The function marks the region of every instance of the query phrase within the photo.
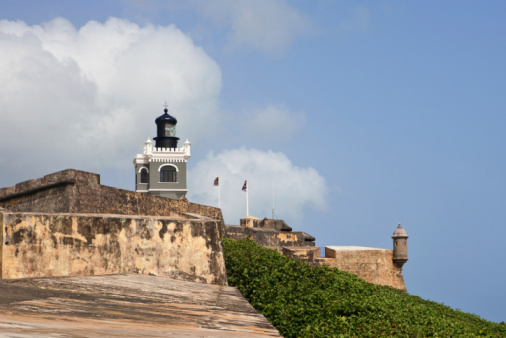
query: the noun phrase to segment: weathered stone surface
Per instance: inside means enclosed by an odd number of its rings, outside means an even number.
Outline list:
[[[311,265],[320,266],[324,265],[337,268],[340,270],[352,273],[371,283],[389,286],[406,290],[402,274],[402,265],[394,264],[392,250],[357,247],[325,247],[325,257],[320,257],[320,248],[315,246],[315,238],[303,232],[292,232],[290,227],[281,220],[264,220],[250,216],[241,219],[241,226],[225,225],[225,237],[240,240],[249,237],[258,244],[271,249],[275,249],[285,256],[305,261]],[[280,222],[270,222],[266,221],[282,221]]]
[[[221,243],[221,221],[209,219],[198,220],[164,217],[70,214],[52,214],[0,212],[1,237],[1,278],[16,278],[56,276],[100,275],[132,272],[172,277],[178,279],[207,283],[226,284],[226,274]]]
[[[162,337],[253,337],[280,336],[276,329],[245,300],[237,289],[231,287],[187,282],[152,276],[131,274],[110,276],[45,278],[0,281],[0,337],[71,337]]]
[[[404,289],[401,264],[393,265],[391,250],[380,249],[373,253],[371,248],[338,250],[326,249],[326,257],[320,257],[315,246],[315,238],[303,232],[291,232],[291,228],[282,221],[248,217],[241,220],[241,226],[224,226],[223,217],[220,209],[188,202],[186,199],[176,200],[104,186],[100,184],[100,175],[69,169],[9,187],[0,189],[0,220],[6,219],[1,213],[7,214],[8,229],[4,226],[0,235],[7,237],[1,241],[3,247],[0,251],[0,276],[7,278],[30,276],[96,274],[130,272],[150,273],[206,282],[226,283],[220,239],[224,236],[238,240],[249,237],[261,245],[316,265],[326,264],[353,273],[370,282]],[[29,211],[41,213],[21,216],[18,221],[12,221],[12,214]],[[152,216],[140,221],[133,215]],[[215,281],[210,276],[216,272]],[[75,215],[67,213],[77,213],[89,215]],[[128,222],[136,224],[124,226]]]
[[[397,267],[393,262],[393,250],[351,246],[329,246],[325,248],[325,264],[356,275],[368,282],[376,284],[389,286],[394,288],[406,290],[402,273],[402,268]]]
[[[177,215],[181,216],[185,213],[190,213],[197,214],[221,221],[224,225],[221,209],[189,202],[187,199],[179,199],[179,200],[156,196],[144,193],[138,193],[126,190],[109,187],[105,186],[101,186],[101,194],[100,198],[101,204],[98,209],[98,213],[108,213],[132,215],[155,215],[160,216],[173,215]]]
[[[255,227],[255,224],[257,224],[262,220],[258,218],[252,216],[248,216],[243,218],[240,220],[240,226],[243,227],[247,228],[251,228]]]
[[[291,247],[314,246],[314,237],[311,236],[303,232],[289,232],[263,228],[255,228],[225,225],[225,237],[239,240],[250,237],[257,243],[262,246],[278,250],[280,252],[282,252],[282,247]]]
[[[13,186],[0,189],[0,206],[12,211],[31,212],[68,213],[91,213],[137,215],[166,216],[179,216],[183,213],[194,213],[223,221],[221,209],[189,202],[185,199],[177,200],[100,185],[100,175],[71,169],[53,173],[42,178],[26,181]]]
[[[309,263],[313,263],[320,258],[320,247],[312,246],[305,246],[301,247],[282,247],[282,254],[288,257],[303,260]]]
[[[266,219],[268,218],[261,219],[251,216],[240,219],[240,226],[248,228],[262,228],[271,229],[279,231],[292,231],[292,228],[286,224],[283,220],[279,219]]]
[[[35,179],[19,183],[13,186],[0,189],[0,206],[10,210],[17,211],[50,212],[73,212],[75,202],[73,197],[76,180],[76,173],[72,170],[66,170],[60,172],[45,176],[43,178]],[[99,180],[98,175],[84,172],[79,172],[84,176],[88,177],[89,181],[95,181]]]

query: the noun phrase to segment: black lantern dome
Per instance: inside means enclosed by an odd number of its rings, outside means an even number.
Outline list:
[[[177,148],[177,143],[179,139],[176,135],[176,128],[177,120],[172,116],[168,114],[168,110],[166,107],[164,110],[164,114],[159,117],[155,120],[157,127],[157,135],[154,139],[156,142],[154,147],[161,148]]]

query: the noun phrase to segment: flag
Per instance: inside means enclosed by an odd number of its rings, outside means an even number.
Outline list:
[[[242,191],[246,192],[247,190],[247,181],[246,179],[242,188]]]
[[[216,177],[214,181],[214,186],[219,186],[219,177]]]

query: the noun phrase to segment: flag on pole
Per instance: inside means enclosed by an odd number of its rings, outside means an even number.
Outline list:
[[[216,177],[214,181],[214,186],[218,186],[218,207],[221,208],[221,195],[220,197],[221,193],[220,192],[221,188],[219,184],[219,177]]]
[[[242,191],[247,192],[247,181],[246,179],[242,188]]]

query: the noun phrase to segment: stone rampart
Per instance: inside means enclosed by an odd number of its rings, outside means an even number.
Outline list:
[[[184,217],[184,214],[191,213],[208,217],[212,219],[223,221],[221,209],[209,206],[189,202],[187,199],[181,199],[179,200],[156,196],[144,193],[139,193],[121,189],[105,186],[101,186],[101,194],[100,199],[103,205],[98,207],[99,213],[108,213],[134,215],[152,215],[163,216],[167,213]]]
[[[75,190],[75,185],[77,181],[77,176],[85,177],[87,182],[99,185],[99,175],[80,171],[78,176],[76,170],[65,170],[39,178],[23,182],[10,187],[0,188],[0,206],[13,211],[50,212],[76,212],[75,209],[83,209],[76,205]]]
[[[368,282],[404,290],[406,290],[402,273],[402,264],[393,263],[393,250],[346,246],[325,248],[325,256],[321,257],[320,248],[314,245],[315,238],[303,232],[292,232],[290,227],[282,220],[261,219],[249,216],[241,219],[241,226],[225,225],[225,237],[240,240],[246,238],[250,238],[258,244],[265,247],[278,250],[282,255],[304,261],[311,265],[319,266],[324,265],[354,274]]]
[[[279,231],[274,229],[262,228],[257,228],[237,226],[225,225],[225,237],[237,240],[241,240],[248,237],[252,239],[257,243],[262,246],[277,250],[281,253],[284,246],[293,247],[298,247],[315,246],[314,242],[315,238],[303,232]]]
[[[68,169],[59,172],[47,175],[41,178],[26,181],[13,186],[0,189],[0,207],[13,211],[27,212],[72,213],[87,213],[158,216],[176,216],[185,217],[183,213],[193,213],[219,220],[224,224],[221,209],[189,202],[185,199],[177,200],[100,185],[100,175],[72,169]]]
[[[211,219],[201,220],[164,217],[153,217],[79,214],[23,213],[0,210],[1,241],[0,260],[0,274],[2,278],[26,278],[35,277],[100,275],[124,273],[136,273],[170,277],[190,281],[226,285],[226,271],[223,257],[220,234],[222,225],[220,221]]]
[[[393,259],[393,251],[386,249],[380,249],[364,247],[348,246],[329,246],[325,248],[325,260],[324,264],[354,274],[368,282],[376,284],[388,286],[402,290],[406,289],[402,273],[402,269],[394,264]]]
[[[266,219],[268,218],[260,219],[252,216],[248,216],[241,219],[240,222],[240,227],[251,228],[262,228],[271,229],[279,231],[292,231],[292,228],[285,223],[284,220],[278,219]]]

